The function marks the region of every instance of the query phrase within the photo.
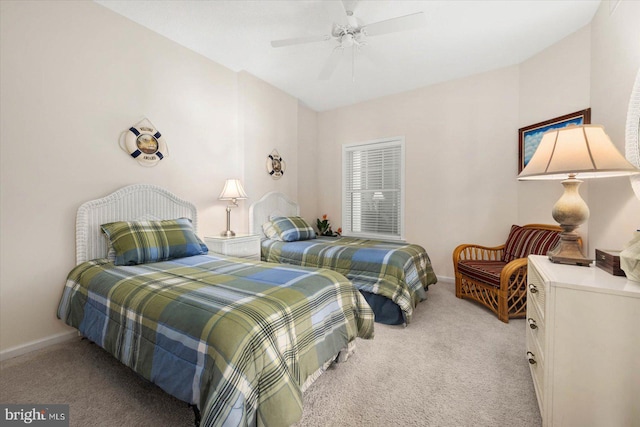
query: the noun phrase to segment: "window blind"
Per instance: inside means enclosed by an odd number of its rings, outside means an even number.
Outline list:
[[[345,145],[343,151],[344,172],[343,177],[343,234],[347,235],[398,240],[403,238],[403,208],[404,194],[403,190],[404,146],[402,138],[361,144]]]

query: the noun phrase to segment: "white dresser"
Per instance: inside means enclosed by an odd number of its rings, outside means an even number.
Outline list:
[[[217,236],[213,237],[205,237],[204,241],[210,251],[233,257],[239,257],[260,260],[261,256],[260,235],[242,234],[237,234],[236,236],[230,237]]]
[[[640,426],[640,283],[630,281],[623,277],[613,276],[597,267],[581,267],[551,263],[546,256],[531,255],[529,259],[527,307],[526,350],[544,426],[589,427],[625,427]]]

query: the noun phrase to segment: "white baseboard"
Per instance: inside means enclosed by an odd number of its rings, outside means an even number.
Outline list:
[[[78,336],[78,332],[76,330],[72,330],[29,342],[0,352],[0,361],[6,360],[32,352],[38,350],[48,347],[52,345],[68,341]]]
[[[455,279],[452,277],[441,276],[437,276],[438,282],[449,283],[455,283]]]

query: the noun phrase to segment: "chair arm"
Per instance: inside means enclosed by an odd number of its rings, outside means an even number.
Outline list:
[[[526,258],[518,258],[508,263],[503,269],[500,276],[500,288],[504,290],[508,289],[510,282],[518,281],[526,284],[528,259]]]
[[[501,260],[502,258],[505,245],[490,247],[474,244],[461,244],[454,249],[452,256],[453,260],[454,272],[456,275],[458,271],[458,262],[464,260]]]

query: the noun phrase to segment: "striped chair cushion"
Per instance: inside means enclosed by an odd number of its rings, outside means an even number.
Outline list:
[[[498,288],[500,287],[500,273],[507,263],[503,261],[468,260],[463,260],[458,263],[458,270],[461,274],[479,282],[485,283]]]
[[[532,228],[525,228],[517,225],[513,225],[508,238],[506,242],[503,254],[503,261],[508,262],[520,258],[524,258],[531,254],[538,255],[544,255],[556,246],[560,239],[560,231],[543,230]]]

